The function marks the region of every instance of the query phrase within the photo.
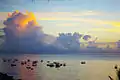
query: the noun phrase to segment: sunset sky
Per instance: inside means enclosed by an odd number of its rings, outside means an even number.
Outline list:
[[[84,34],[89,34],[93,36],[93,38],[96,37],[98,37],[98,42],[114,42],[120,40],[120,0],[50,0],[50,2],[47,1],[49,0],[35,0],[35,3],[31,1],[34,1],[32,0],[1,0],[0,5],[0,18],[1,22],[0,23],[0,27],[4,27],[4,25],[2,23],[4,19],[6,19],[8,12],[12,12],[16,10],[18,10],[24,12],[27,10],[28,11],[34,12],[35,15],[38,23],[42,26],[45,33],[50,34],[56,36],[61,32],[65,32],[63,33],[69,32],[73,33],[74,32],[78,32]]]

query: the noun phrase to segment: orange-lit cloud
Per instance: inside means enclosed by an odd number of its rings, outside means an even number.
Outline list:
[[[26,14],[22,13],[18,11],[14,11],[13,13],[8,13],[7,21],[6,19],[4,22],[4,23],[6,26],[7,27],[11,29],[13,29],[9,26],[11,25],[12,26],[16,25],[18,27],[16,27],[19,31],[23,31],[29,26],[33,26],[37,25],[36,19],[33,13],[31,12],[26,12]],[[9,21],[9,19],[10,19],[10,20]]]
[[[24,27],[31,21],[35,22],[33,23],[36,24],[36,20],[34,14],[31,12],[27,12],[27,15],[19,12],[20,11],[15,11],[15,12],[10,15],[10,14],[7,15],[11,18],[15,17],[14,19],[14,23],[17,24],[19,24],[19,26]],[[18,17],[16,17],[16,16],[17,16]]]
[[[24,13],[17,11],[12,12],[14,13],[9,13],[7,14],[7,18],[5,19],[3,23],[5,26],[6,27],[8,28],[6,29],[10,29],[15,35],[20,37],[20,36],[24,35],[29,34],[29,32],[33,31],[33,27],[38,27],[38,25],[36,21],[36,19],[33,13],[32,12],[28,12]],[[28,28],[29,26],[29,30],[27,30]],[[39,27],[41,28],[40,25]]]

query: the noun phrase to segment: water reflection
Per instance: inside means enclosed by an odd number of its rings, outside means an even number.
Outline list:
[[[116,80],[116,73],[115,69],[119,67],[114,64],[120,65],[120,60],[113,60],[113,57],[111,60],[111,57],[106,57],[110,59],[104,60],[103,60],[99,58],[99,60],[95,58],[95,59],[90,60],[88,56],[86,57],[88,58],[87,60],[85,59],[83,60],[84,57],[82,55],[82,60],[80,56],[78,57],[81,59],[75,58],[76,59],[71,59],[71,57],[69,57],[69,55],[64,57],[63,59],[63,56],[51,56],[50,58],[48,57],[45,58],[43,55],[43,57],[40,55],[20,55],[22,56],[2,57],[0,59],[0,72],[2,72],[15,76],[13,77],[17,79],[28,80],[107,80],[111,78],[114,78]],[[52,63],[53,67],[49,67]],[[15,64],[13,65],[11,67],[11,64]],[[66,59],[64,58],[66,57]],[[57,65],[57,69],[56,67]]]
[[[14,78],[25,80],[37,80],[37,74],[36,76],[37,70],[38,67],[37,67],[39,59],[39,56],[23,55],[25,56],[14,57],[16,56],[12,57],[6,57],[2,58],[1,56],[0,63],[1,66],[0,67],[0,72],[7,73],[9,75],[14,76]]]

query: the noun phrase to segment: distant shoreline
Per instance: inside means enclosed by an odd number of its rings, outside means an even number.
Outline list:
[[[40,50],[36,51],[19,51],[15,50],[17,51],[10,50],[12,51],[8,50],[9,51],[4,50],[0,50],[0,54],[71,54],[75,53],[73,54],[87,55],[120,55],[120,50],[56,50],[52,51],[54,50],[49,51],[45,50],[47,51],[38,51]]]

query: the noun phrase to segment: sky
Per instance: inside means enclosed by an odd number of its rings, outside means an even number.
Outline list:
[[[58,33],[66,33],[70,32],[71,33],[78,32],[84,34],[88,34],[93,36],[93,38],[98,37],[97,43],[98,42],[115,42],[119,40],[120,40],[120,36],[119,38],[120,32],[120,4],[119,6],[120,0],[50,0],[48,3],[48,0],[0,0],[0,28],[5,27],[2,22],[6,19],[8,12],[12,12],[16,10],[23,12],[27,11],[34,12],[35,15],[38,23],[39,23],[39,25],[43,27],[43,31],[48,34],[55,35],[53,36],[58,36]]]

